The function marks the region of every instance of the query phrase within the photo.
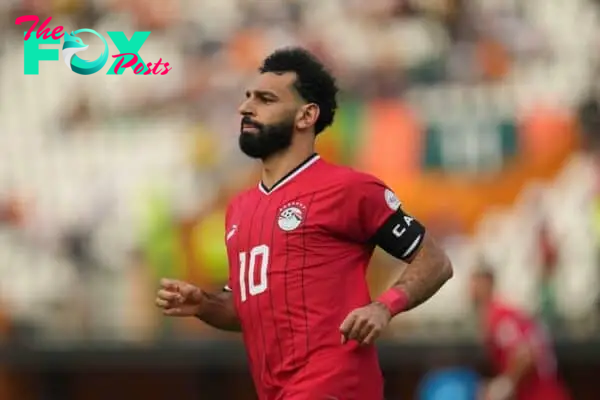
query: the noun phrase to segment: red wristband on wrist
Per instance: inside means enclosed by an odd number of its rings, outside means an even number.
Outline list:
[[[406,309],[408,305],[409,301],[408,295],[403,290],[396,288],[391,288],[379,296],[376,301],[386,306],[390,312],[392,316],[398,314]]]

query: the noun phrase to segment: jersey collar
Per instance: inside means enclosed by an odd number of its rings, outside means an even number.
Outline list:
[[[263,183],[264,182],[259,182],[258,188],[264,195],[269,195],[282,186],[289,182],[320,159],[320,156],[316,153],[314,153],[304,161],[275,183],[271,188],[267,188]]]

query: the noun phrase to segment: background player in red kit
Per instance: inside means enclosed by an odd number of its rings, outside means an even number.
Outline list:
[[[185,282],[163,280],[156,301],[166,315],[196,317],[217,328],[242,331],[258,396],[262,400],[378,400],[383,398],[383,382],[373,342],[394,315],[418,305],[433,295],[452,275],[451,263],[419,222],[405,213],[394,193],[375,177],[325,162],[314,151],[316,136],[332,123],[337,106],[335,80],[310,53],[298,48],[278,50],[266,58],[239,109],[241,116],[240,148],[247,155],[262,161],[262,180],[256,187],[237,196],[229,205],[225,221],[230,280],[223,293],[211,294]],[[373,302],[370,297],[365,276],[367,266],[376,245],[409,264],[395,285]]]
[[[570,398],[565,389],[558,379],[556,369],[556,362],[550,339],[544,327],[533,319],[517,309],[502,303],[494,294],[494,274],[488,266],[482,266],[473,273],[471,284],[471,296],[476,307],[487,347],[498,376],[484,387],[481,394],[481,400],[566,400]]]

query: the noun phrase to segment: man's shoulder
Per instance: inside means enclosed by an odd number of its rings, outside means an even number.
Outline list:
[[[495,299],[489,306],[488,316],[491,321],[495,321],[504,317],[510,317],[514,315],[516,311],[514,306],[506,304],[505,302],[501,302]]]
[[[333,165],[326,171],[322,171],[322,176],[326,186],[330,189],[329,194],[333,194],[334,198],[353,199],[360,201],[367,199],[376,201],[380,199],[391,208],[395,210],[401,206],[401,202],[392,189],[381,180],[374,175],[344,166]],[[351,206],[357,205],[351,201],[342,203]]]
[[[496,303],[492,305],[489,315],[489,325],[494,330],[503,329],[505,326],[510,325],[518,326],[520,328],[532,322],[533,319],[525,312],[513,305],[502,303]]]
[[[368,173],[357,170],[351,167],[325,162],[323,162],[322,169],[319,173],[323,180],[325,180],[331,184],[346,188],[351,188],[371,183],[383,185],[383,183],[376,177]]]
[[[233,196],[228,203],[227,210],[231,210],[239,207],[249,200],[251,200],[260,194],[258,189],[256,187],[252,187],[241,191]]]

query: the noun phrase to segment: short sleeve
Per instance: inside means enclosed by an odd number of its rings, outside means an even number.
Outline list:
[[[521,326],[516,318],[510,315],[503,315],[493,324],[492,335],[492,339],[495,346],[507,352],[511,352],[525,342],[525,333]]]
[[[380,228],[384,225],[386,221],[400,209],[401,203],[393,191],[382,182],[374,177],[364,174],[357,174],[353,180],[347,184],[347,199],[344,205],[346,222],[346,228],[350,236],[354,239],[360,242],[367,242],[372,239]]]
[[[230,203],[227,208],[225,216],[225,236],[223,239],[226,245],[232,234],[235,228],[231,225],[232,204]],[[223,291],[228,292],[232,292],[232,288],[234,287],[232,283],[232,275],[231,271],[229,271],[227,284],[223,287]]]

